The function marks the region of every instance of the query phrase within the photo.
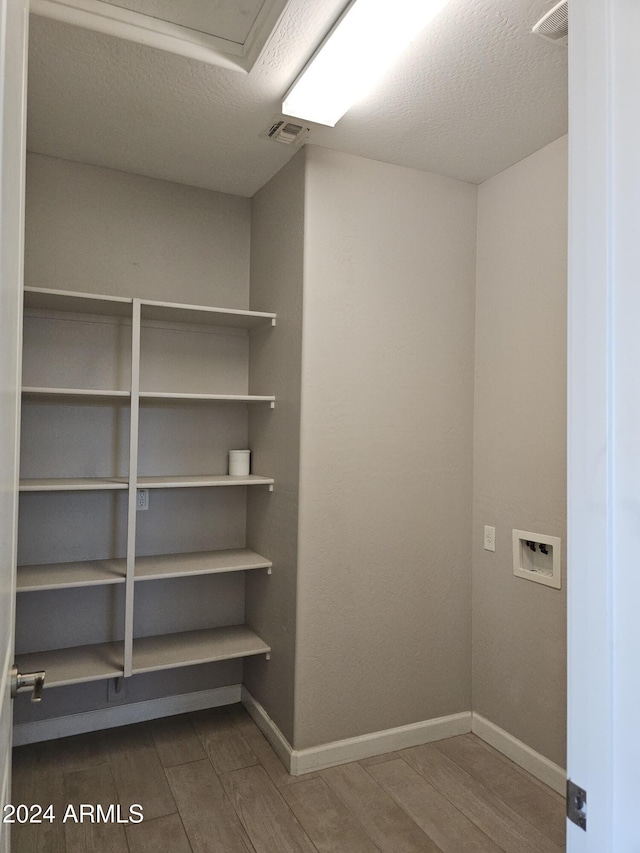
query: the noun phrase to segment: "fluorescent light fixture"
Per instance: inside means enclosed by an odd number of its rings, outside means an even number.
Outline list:
[[[355,101],[371,90],[407,45],[446,6],[447,0],[352,0],[284,98],[282,113],[333,127]]]

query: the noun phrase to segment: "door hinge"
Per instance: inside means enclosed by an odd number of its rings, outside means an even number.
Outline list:
[[[567,779],[567,793],[566,798],[568,819],[581,828],[586,831],[587,825],[587,816],[586,812],[587,792],[571,780]]]

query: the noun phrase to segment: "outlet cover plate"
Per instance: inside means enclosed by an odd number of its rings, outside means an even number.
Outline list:
[[[486,525],[484,527],[484,539],[483,546],[485,551],[495,552],[496,549],[495,544],[495,527]]]
[[[513,529],[513,572],[515,576],[558,589],[561,589],[561,539],[558,537]],[[533,549],[527,543],[533,543]]]

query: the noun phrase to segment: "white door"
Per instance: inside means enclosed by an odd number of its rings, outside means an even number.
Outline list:
[[[568,853],[637,853],[640,849],[640,822],[635,797],[640,759],[640,121],[640,0],[570,0],[570,259],[569,282],[569,663],[568,776],[586,791],[586,830],[568,822]]]
[[[17,508],[17,487],[19,444],[19,402],[20,396],[24,207],[26,74],[28,12],[28,0],[0,0],[0,657],[2,664],[0,675],[0,783],[2,787],[2,806],[10,800],[11,722],[10,674],[13,663]],[[9,850],[8,826],[0,823],[0,853]]]

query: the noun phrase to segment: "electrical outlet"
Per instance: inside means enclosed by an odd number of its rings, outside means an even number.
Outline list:
[[[137,511],[144,511],[148,510],[149,506],[149,489],[137,489]]]
[[[484,550],[495,552],[495,527],[484,525]]]

